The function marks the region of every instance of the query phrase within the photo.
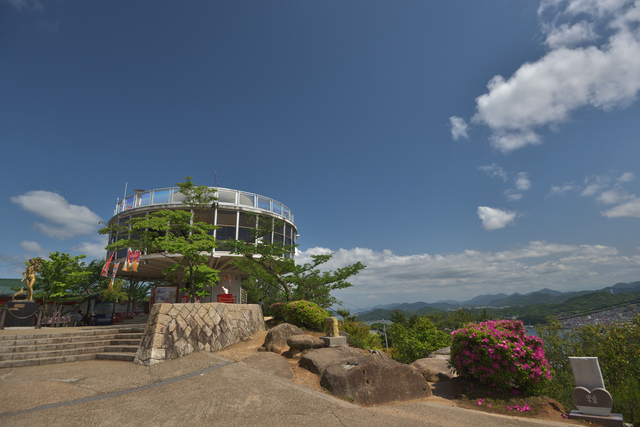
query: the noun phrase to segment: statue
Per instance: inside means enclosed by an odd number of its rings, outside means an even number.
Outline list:
[[[12,295],[12,301],[15,301],[16,297],[20,296],[25,294],[24,287],[21,287],[19,291]]]
[[[36,277],[36,273],[40,272],[41,266],[41,258],[39,257],[37,258],[33,258],[29,260],[30,265],[26,269],[23,275],[21,282],[26,278],[27,292],[26,296],[26,300],[33,300],[33,286],[35,282]]]

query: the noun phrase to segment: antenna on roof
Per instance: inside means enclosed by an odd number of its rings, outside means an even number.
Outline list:
[[[124,193],[123,200],[126,199],[128,182],[125,183],[125,188]]]
[[[217,171],[215,171],[214,176],[214,187],[217,187],[217,183],[216,185],[217,179]]]

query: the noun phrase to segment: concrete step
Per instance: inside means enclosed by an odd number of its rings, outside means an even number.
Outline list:
[[[76,349],[109,345],[113,345],[115,343],[120,344],[120,341],[111,339],[108,336],[104,339],[89,341],[71,341],[67,340],[62,343],[42,343],[38,341],[38,343],[33,345],[26,345],[4,346],[0,347],[0,356],[7,353],[30,352],[50,351],[72,349]]]
[[[135,353],[121,352],[105,352],[103,353],[99,353],[95,354],[95,359],[100,360],[111,360],[120,361],[133,362],[135,357]]]
[[[0,368],[5,367],[39,365],[87,360],[93,360],[97,358],[96,354],[102,354],[99,359],[132,361],[142,338],[144,327],[112,328],[103,329],[60,331],[53,332],[5,336],[0,336]]]
[[[9,360],[0,361],[0,368],[6,368],[41,365],[61,363],[66,363],[80,361],[94,360],[96,356],[96,353],[67,356],[52,357],[31,359]]]
[[[137,345],[133,346],[129,346],[116,345],[112,346],[105,346],[104,348],[104,352],[109,353],[118,353],[123,352],[136,353],[139,347]]]

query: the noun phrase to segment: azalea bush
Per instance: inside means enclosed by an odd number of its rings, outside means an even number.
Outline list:
[[[271,305],[270,309],[274,318],[285,320],[287,322],[302,328],[320,331],[324,330],[326,319],[329,315],[326,311],[316,304],[308,301],[300,300],[287,303],[276,303]]]
[[[521,321],[509,320],[501,320],[470,324],[452,332],[452,343],[449,364],[462,377],[477,380],[481,383],[501,388],[515,388],[533,394],[543,382],[552,379],[552,373],[543,348],[543,341],[538,337],[526,335],[524,327]]]

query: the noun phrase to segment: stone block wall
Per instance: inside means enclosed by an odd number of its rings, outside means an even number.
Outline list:
[[[169,359],[180,357],[199,350],[216,351],[238,342],[241,338],[250,336],[258,331],[265,330],[263,314],[259,306],[255,304],[195,303],[157,303],[152,307],[142,340],[135,357],[134,363],[147,366],[159,363]]]

